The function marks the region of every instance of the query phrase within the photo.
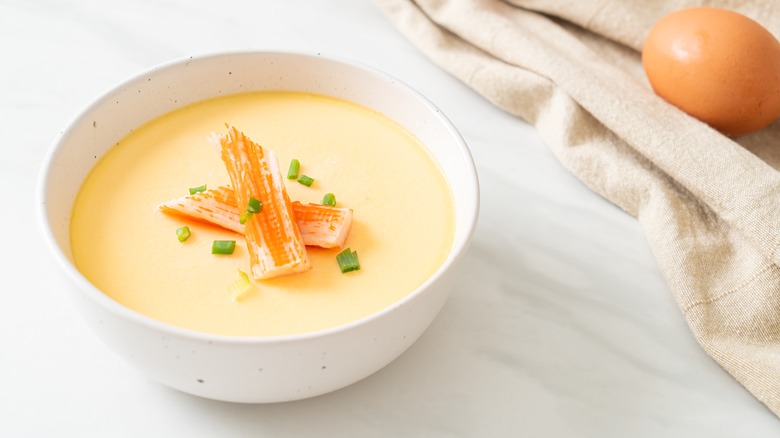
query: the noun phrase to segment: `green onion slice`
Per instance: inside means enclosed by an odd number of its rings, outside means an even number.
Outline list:
[[[263,205],[262,202],[252,197],[250,197],[247,208],[247,212],[252,213],[260,213],[262,210]]]
[[[262,210],[263,205],[261,201],[257,200],[256,198],[250,197],[247,207],[247,211],[240,216],[240,223],[245,224],[253,214],[260,213]]]
[[[294,179],[298,178],[300,168],[300,164],[299,160],[295,159],[292,159],[289,166],[287,177],[289,179]]]
[[[248,275],[240,269],[238,268],[239,278],[229,285],[229,290],[231,294],[234,301],[240,301],[244,296],[247,291],[250,287],[251,283]]]
[[[314,180],[314,179],[310,177],[305,175],[301,175],[298,179],[297,181],[301,184],[305,185],[305,186],[309,187],[313,184]]]
[[[235,240],[214,240],[212,246],[212,254],[220,254],[225,255],[234,253],[236,242]]]
[[[207,190],[207,186],[205,183],[204,185],[196,187],[189,188],[189,194],[192,195],[197,194],[195,193],[203,192]]]
[[[326,205],[334,207],[336,206],[336,199],[334,194],[332,193],[326,193],[323,197],[321,203],[322,205]]]
[[[346,248],[336,256],[336,258],[342,273],[359,270],[360,268],[357,252],[349,249],[351,248]]]
[[[191,235],[191,234],[190,230],[188,226],[184,226],[182,227],[177,229],[176,232],[177,237],[179,241],[179,242],[183,242],[187,240]]]

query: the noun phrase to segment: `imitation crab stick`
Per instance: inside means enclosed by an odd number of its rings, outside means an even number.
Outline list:
[[[159,206],[160,210],[168,214],[178,214],[189,218],[214,224],[241,234],[244,234],[244,225],[240,223],[241,213],[237,205],[234,191],[229,187],[224,186],[214,189],[210,189],[187,196],[170,200]]]
[[[328,248],[339,248],[343,246],[347,238],[352,222],[352,210],[347,208],[339,208],[326,205],[310,203],[306,204],[296,201],[292,203],[296,222],[307,245]]]
[[[247,216],[244,226],[244,233],[250,260],[251,275],[255,279],[264,279],[306,271],[312,267],[299,230],[294,221],[293,209],[285,188],[278,162],[272,151],[266,151],[233,126],[228,128],[228,132],[218,137],[218,141],[221,148],[221,156],[230,177],[239,211],[248,211],[254,213]],[[262,208],[253,212],[252,205],[261,203]]]
[[[178,214],[192,219],[204,221],[243,234],[244,230],[244,225],[240,223],[241,212],[238,207],[233,189],[226,186],[219,187],[168,201],[159,206],[162,211],[169,214]],[[316,246],[324,248],[339,248],[343,246],[350,231],[353,214],[351,209],[334,207],[318,204],[304,204],[295,200],[292,204],[295,221],[299,229],[303,243],[307,246]]]

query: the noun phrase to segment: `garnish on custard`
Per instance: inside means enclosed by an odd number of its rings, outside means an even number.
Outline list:
[[[276,158],[272,151],[264,149],[234,127],[229,127],[227,133],[220,136],[218,140],[221,147],[221,156],[230,177],[238,205],[249,205],[250,197],[257,196],[265,201],[262,214],[253,214],[246,222],[244,231],[250,260],[251,276],[256,279],[263,279],[305,271],[312,268],[299,230],[295,223],[293,209],[285,188],[282,175]]]
[[[176,234],[179,242],[183,242],[187,240],[191,235],[191,234],[190,230],[188,226],[184,226],[182,227],[181,227],[176,230]]]
[[[277,160],[272,151],[264,149],[234,127],[228,126],[228,133],[221,136],[214,135],[213,139],[221,149],[221,156],[233,186],[208,190],[206,185],[190,189],[190,195],[172,200],[160,205],[161,211],[211,223],[245,235],[250,261],[251,276],[256,279],[264,279],[306,271],[311,268],[305,245],[327,248],[343,247],[352,224],[352,209],[337,208],[334,193],[326,193],[320,204],[290,202]],[[346,248],[336,256],[342,273],[361,269],[356,252]],[[310,187],[315,180],[305,175],[298,176],[300,165],[298,159],[292,159],[287,177]],[[214,240],[212,246],[212,254],[233,254],[236,244],[235,240]],[[242,278],[230,285],[235,299],[239,299],[250,283],[249,276],[239,269]],[[183,227],[176,232],[182,242],[189,236],[189,227]],[[238,205],[246,205],[245,211],[240,211]],[[266,200],[265,204],[253,196]]]
[[[321,204],[334,207],[336,206],[336,199],[334,194],[332,193],[326,193],[323,197]]]
[[[345,208],[338,208],[325,205],[311,203],[305,204],[295,201],[293,206],[296,222],[307,245],[325,248],[341,248],[346,241],[351,227],[353,214],[351,209]]]
[[[214,240],[212,246],[212,254],[225,255],[233,254],[236,244],[236,240]]]
[[[250,197],[246,212],[241,215],[239,221],[241,225],[245,224],[252,215],[258,213],[262,212],[262,202],[252,197]]]
[[[309,187],[313,184],[314,180],[314,179],[306,175],[301,175],[297,180],[299,183],[308,187]]]
[[[207,185],[205,184],[197,187],[193,187],[189,188],[189,194],[192,195],[196,194],[197,193],[202,192],[207,190]]]
[[[243,297],[251,285],[251,283],[248,275],[240,269],[238,269],[239,278],[229,285],[229,290],[234,301],[240,301]]]
[[[196,194],[167,201],[159,206],[160,210],[168,214],[176,214],[192,219],[207,222],[244,235],[244,226],[241,222],[242,214],[239,209],[233,189],[225,185]],[[333,248],[342,247],[346,241],[351,227],[353,214],[352,210],[347,208],[340,208],[319,204],[305,204],[296,201],[292,202],[293,214],[303,242],[307,246],[316,246],[324,248]]]
[[[244,227],[239,222],[240,213],[233,190],[225,185],[216,189],[212,189],[192,195],[173,199],[159,205],[159,209],[164,213],[174,215],[179,215],[204,222],[211,223],[242,234]]]
[[[295,159],[292,159],[289,166],[287,176],[288,179],[297,179],[299,175],[300,168],[300,164],[299,160]]]
[[[349,249],[351,248],[346,248],[336,256],[337,261],[339,265],[341,272],[344,273],[359,270],[360,266],[357,254],[357,252]]]
[[[263,206],[262,202],[252,197],[250,197],[247,208],[247,211],[253,214],[262,212],[262,206]]]

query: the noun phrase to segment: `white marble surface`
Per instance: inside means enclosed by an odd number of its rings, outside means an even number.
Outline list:
[[[657,268],[635,220],[588,190],[559,165],[531,126],[496,109],[427,60],[394,29],[373,3],[365,0],[82,1],[4,0],[0,2],[0,186],[5,191],[0,209],[2,289],[0,296],[0,436],[199,436],[478,437],[528,436],[553,437],[780,437],[780,421],[711,360],[695,342]],[[164,61],[227,49],[286,49],[346,57],[389,72],[424,93],[450,117],[471,147],[482,182],[481,220],[452,297],[430,329],[407,353],[380,372],[346,389],[308,400],[274,405],[237,405],[196,398],[153,383],[120,360],[84,326],[51,272],[56,268],[44,250],[37,224],[34,196],[36,180],[44,154],[59,131],[92,99],[118,82]]]

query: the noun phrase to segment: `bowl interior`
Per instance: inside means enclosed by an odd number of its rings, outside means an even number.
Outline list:
[[[323,94],[351,101],[377,111],[392,119],[410,131],[428,148],[439,164],[451,188],[455,204],[456,226],[452,249],[443,269],[466,248],[475,225],[478,208],[478,190],[476,172],[467,147],[453,126],[439,110],[420,94],[389,76],[351,62],[319,56],[289,53],[241,52],[175,61],[136,76],[103,96],[79,115],[59,137],[46,160],[40,183],[40,199],[44,232],[52,243],[55,253],[72,275],[80,276],[72,263],[69,239],[69,228],[72,206],[82,183],[96,162],[117,142],[137,127],[172,110],[208,98],[244,92],[270,90],[291,90]]]

